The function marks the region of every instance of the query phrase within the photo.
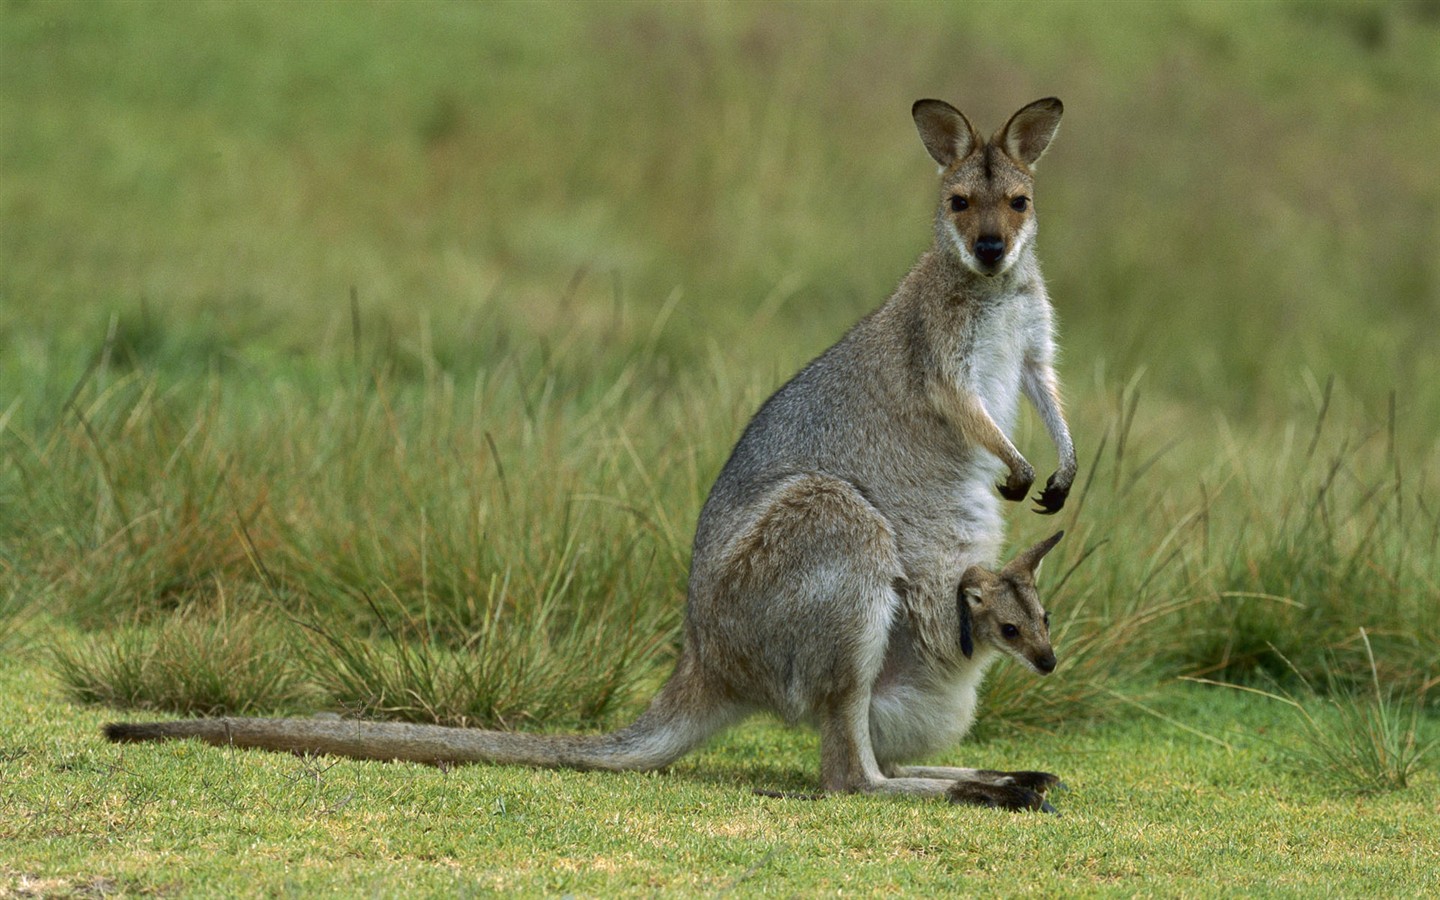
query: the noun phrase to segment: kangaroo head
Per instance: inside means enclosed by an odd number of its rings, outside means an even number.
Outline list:
[[[993,277],[1007,272],[1032,241],[1036,228],[1033,198],[1033,168],[1057,132],[1063,110],[1061,101],[1053,97],[1035,101],[1020,109],[987,143],[963,114],[941,100],[921,99],[912,106],[912,114],[924,146],[941,167],[941,192],[936,224],[938,246],[950,246],[963,264],[977,275]]]
[[[1050,642],[1049,616],[1039,600],[1035,585],[1035,576],[1042,558],[1064,537],[1062,531],[1024,551],[995,574],[982,566],[971,566],[962,577],[957,595],[962,653],[968,658],[972,656],[976,645],[987,645],[1016,658],[1041,675],[1049,674],[1056,666],[1056,659]]]

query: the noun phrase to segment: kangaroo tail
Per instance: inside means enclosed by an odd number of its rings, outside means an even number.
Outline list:
[[[158,722],[107,724],[102,731],[109,740],[122,743],[197,738],[209,744],[375,760],[405,760],[432,764],[480,762],[589,770],[654,770],[669,765],[739,717],[734,707],[718,708],[697,690],[688,659],[683,656],[679,668],[636,722],[616,732],[593,735],[541,735],[402,723],[315,718],[216,718]]]

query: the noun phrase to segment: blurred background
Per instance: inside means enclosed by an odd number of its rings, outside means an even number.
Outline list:
[[[1407,623],[1436,600],[1440,281],[1440,2],[904,3],[2,2],[0,21],[0,570],[12,608],[41,605],[83,628],[247,597],[363,623],[371,593],[415,614],[446,597],[461,646],[490,610],[560,596],[571,628],[575,603],[648,603],[635,651],[673,639],[695,511],[742,424],[766,394],[886,296],[929,241],[936,173],[909,120],[915,98],[945,98],[988,133],[1030,99],[1060,95],[1066,121],[1038,171],[1039,253],[1061,324],[1062,374],[1091,494],[1071,507],[1073,595],[1204,607],[1172,634],[1181,663],[1207,673],[1262,656],[1271,637],[1323,633],[1318,649],[1353,643],[1355,593],[1388,597],[1372,607],[1405,650],[1407,677],[1436,664]],[[1052,453],[1027,419],[1022,441],[1044,477]],[[1226,592],[1287,599],[1239,613]],[[1116,613],[1099,600],[1087,609],[1097,635]],[[1178,646],[1199,628],[1214,631],[1205,649]],[[1017,511],[1017,543],[1041,527]]]
[[[740,364],[787,374],[885,296],[928,241],[934,174],[907,115],[916,97],[948,99],[988,132],[1025,101],[1054,93],[1067,103],[1063,135],[1040,170],[1041,255],[1063,323],[1068,381],[1144,370],[1151,391],[1236,415],[1271,415],[1332,374],[1372,399],[1396,387],[1401,408],[1439,422],[1431,327],[1439,306],[1440,188],[1432,158],[1440,131],[1440,4],[1414,3],[1102,3],[1010,4],[62,3],[7,0],[3,7],[3,167],[0,279],[6,368],[27,345],[95,344],[117,314],[135,353],[175,367],[275,353],[308,354],[349,338],[352,287],[363,315],[385,317],[401,342],[428,319],[440,358],[459,369],[476,366],[478,310],[488,309],[528,340],[565,326],[623,343],[670,309],[662,350],[678,365],[713,340]]]

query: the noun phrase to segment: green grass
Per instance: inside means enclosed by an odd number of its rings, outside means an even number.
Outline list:
[[[982,741],[947,756],[981,766],[1046,767],[1062,773],[1071,789],[1056,796],[1060,817],[858,797],[782,801],[753,795],[752,787],[792,790],[814,786],[815,737],[756,721],[660,775],[588,774],[477,766],[450,770],[221,750],[185,743],[143,747],[104,745],[94,735],[109,711],[68,704],[35,664],[0,663],[0,685],[17,700],[0,712],[0,837],[5,843],[0,882],[15,892],[30,877],[56,894],[81,894],[101,883],[130,896],[165,891],[185,894],[542,892],[579,894],[866,893],[1134,894],[1164,888],[1178,894],[1252,893],[1416,896],[1437,890],[1440,827],[1434,814],[1440,783],[1432,774],[1404,790],[1357,800],[1278,764],[1276,741],[1294,737],[1293,722],[1279,703],[1200,686],[1170,688],[1153,709],[1168,719],[1203,724],[1210,741],[1147,714],[1127,715],[1103,729],[1076,729]]]
[[[1278,693],[1254,687],[1228,685],[1284,704],[1293,710],[1300,740],[1283,748],[1294,771],[1355,793],[1368,794],[1405,788],[1430,755],[1440,746],[1440,741],[1425,741],[1421,724],[1422,708],[1414,689],[1402,692],[1394,685],[1383,687],[1369,636],[1361,628],[1360,637],[1371,681],[1362,691],[1352,688],[1336,673],[1341,668],[1333,662],[1325,667],[1326,681],[1323,694],[1291,665],[1310,696],[1302,699],[1283,689]],[[1202,683],[1224,684],[1206,679]]]
[[[0,3],[0,830],[0,891],[196,893],[496,889],[561,892],[935,890],[1210,893],[1218,890],[1433,892],[1434,755],[1420,758],[1401,788],[1354,801],[1331,775],[1371,769],[1367,761],[1289,763],[1295,750],[1384,718],[1381,746],[1432,740],[1440,698],[1440,362],[1429,341],[1440,296],[1440,188],[1430,163],[1440,132],[1440,34],[1435,2],[980,5],[11,3]],[[1054,616],[1061,669],[1048,680],[1002,665],[988,683],[977,739],[953,759],[1060,770],[1075,787],[1057,821],[852,798],[781,804],[749,795],[750,785],[813,790],[814,738],[757,724],[654,778],[321,763],[185,748],[107,748],[95,728],[122,712],[312,712],[531,728],[603,728],[632,717],[674,661],[694,519],[730,445],[767,393],[884,297],[927,242],[934,173],[905,111],[917,96],[945,97],[988,129],[1027,100],[1062,95],[1067,121],[1039,173],[1040,253],[1061,321],[1063,375],[1082,479],[1058,523],[1015,510],[1009,539],[1018,547],[1065,527],[1040,583]],[[1232,682],[1301,700],[1318,733],[1284,704],[1176,682],[1182,676]],[[1053,459],[1042,429],[1027,415],[1016,440],[1043,475]],[[249,846],[270,848],[256,875],[235,861]]]
[[[187,607],[158,625],[125,627],[116,631],[55,642],[51,650],[53,670],[69,694],[82,702],[134,709],[160,709],[194,715],[236,714],[294,708],[315,700],[298,668],[286,652],[285,633],[264,613],[232,610],[223,604],[212,608]]]

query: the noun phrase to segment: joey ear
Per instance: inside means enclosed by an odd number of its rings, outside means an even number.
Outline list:
[[[985,584],[995,576],[982,566],[972,564],[963,574],[956,595],[959,629],[960,647],[962,652],[967,659],[972,657],[974,650],[972,603],[977,609],[983,606]]]
[[[921,139],[932,158],[944,169],[969,155],[981,142],[978,134],[965,116],[947,102],[934,99],[920,99],[912,105],[912,115]]]
[[[1032,582],[1042,560],[1064,536],[1063,530],[1029,548],[1018,555],[1004,568],[1011,573],[1022,573],[1029,576]]]
[[[957,604],[959,619],[959,631],[960,647],[963,654],[967,659],[972,657],[974,650],[972,615],[970,610],[971,595],[974,591],[974,597],[978,602],[979,598],[978,589],[962,587],[957,593]]]
[[[1032,102],[1015,113],[996,137],[996,143],[1011,157],[1029,167],[1034,165],[1042,156],[1058,130],[1064,106],[1058,98],[1051,97]]]
[[[994,579],[995,575],[982,565],[971,565],[963,573],[959,583],[957,599],[965,599],[967,594],[976,606],[984,605],[984,590]]]

